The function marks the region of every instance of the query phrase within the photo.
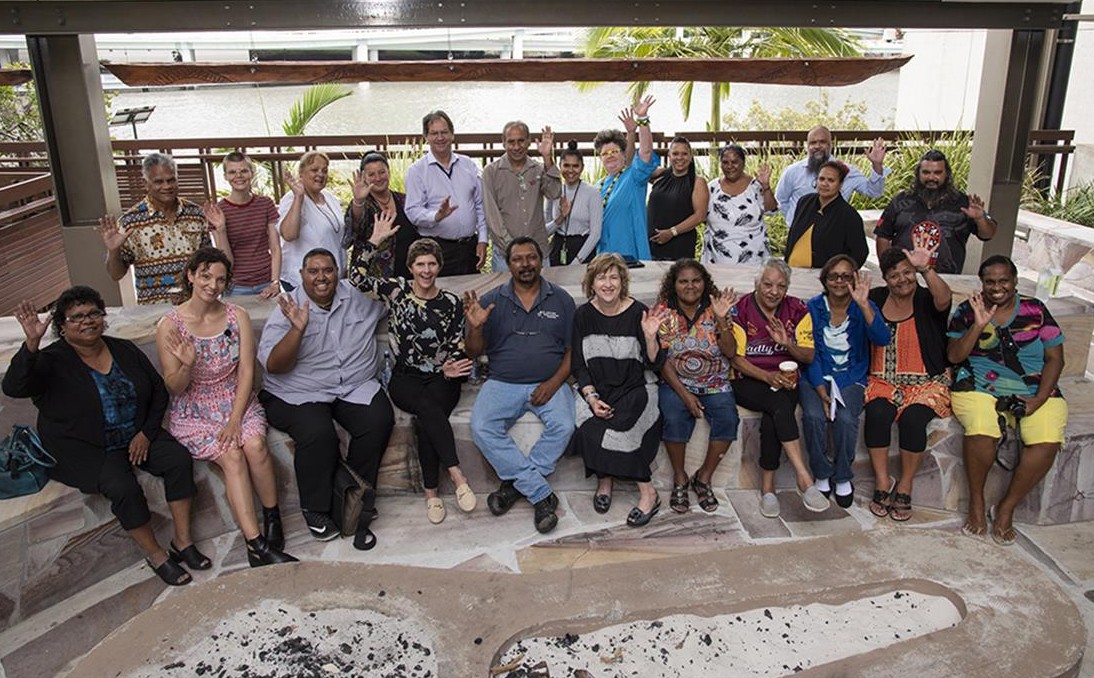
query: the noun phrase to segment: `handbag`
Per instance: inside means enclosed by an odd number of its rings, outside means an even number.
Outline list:
[[[44,448],[37,434],[31,427],[15,424],[12,433],[0,442],[0,500],[38,493],[48,481],[46,469],[56,466],[56,461]]]
[[[353,470],[344,459],[340,459],[335,473],[332,503],[332,517],[343,536],[353,536],[359,528],[367,528],[377,514],[375,507],[375,491],[371,484]]]

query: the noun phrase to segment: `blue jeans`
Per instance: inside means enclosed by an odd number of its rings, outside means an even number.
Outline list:
[[[471,428],[474,441],[500,478],[513,481],[517,490],[533,503],[543,500],[551,494],[551,488],[545,478],[554,471],[556,462],[565,450],[575,428],[575,409],[572,389],[565,385],[561,386],[546,404],[537,406],[530,404],[529,399],[538,384],[515,384],[488,379],[482,386],[473,406],[471,414]],[[507,432],[526,411],[532,411],[543,423],[545,430],[526,456]]]
[[[270,284],[269,282],[257,285],[249,286],[232,285],[227,296],[257,295],[264,291]]]
[[[835,421],[829,422],[823,403],[815,389],[803,380],[799,389],[804,434],[811,471],[817,480],[830,479],[837,483],[850,481],[853,477],[852,466],[857,445],[860,417],[863,407],[865,386],[854,383],[840,390],[845,405],[837,408]],[[833,461],[829,461],[826,455],[829,424],[832,429]]]
[[[703,414],[710,426],[709,441],[735,441],[738,433],[739,419],[734,393],[730,390],[722,393],[696,395],[703,408]],[[671,387],[664,383],[659,386],[659,407],[664,420],[662,439],[668,442],[689,442],[697,420],[687,408],[683,401]]]

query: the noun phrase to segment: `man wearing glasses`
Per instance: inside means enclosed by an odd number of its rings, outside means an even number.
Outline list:
[[[472,289],[463,297],[467,331],[465,350],[472,359],[485,353],[489,359],[490,375],[477,396],[470,416],[474,441],[502,481],[499,489],[488,496],[487,504],[494,516],[505,514],[522,496],[534,505],[534,527],[543,534],[556,527],[558,501],[547,480],[567,445],[576,425],[573,392],[564,384],[570,373],[572,322],[575,309],[574,301],[564,289],[542,278],[542,250],[535,240],[523,236],[512,239],[505,253],[512,279],[483,295],[481,302]],[[527,410],[533,412],[543,423],[544,431],[525,456],[508,431]]]
[[[493,245],[492,270],[496,272],[506,269],[505,252],[508,242],[519,235],[533,238],[544,252],[547,247],[547,234],[542,199],[555,200],[561,195],[561,177],[553,156],[553,134],[549,126],[543,128],[538,147],[542,162],[527,157],[531,139],[528,125],[520,120],[507,123],[503,130],[504,155],[489,164],[482,173],[482,187],[485,218],[489,228]]]
[[[423,117],[423,134],[430,151],[408,168],[405,177],[406,196],[405,211],[410,221],[416,225],[421,236],[435,239],[441,245],[444,264],[442,275],[476,274],[485,262],[487,235],[479,170],[472,159],[467,156],[453,152],[454,130],[450,117],[443,110],[434,110]]]

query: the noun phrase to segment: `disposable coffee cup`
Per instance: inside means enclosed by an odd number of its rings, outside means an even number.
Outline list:
[[[790,360],[786,361],[782,361],[779,365],[779,369],[782,375],[785,379],[789,380],[791,384],[791,388],[797,387],[798,367],[799,367],[797,362]]]

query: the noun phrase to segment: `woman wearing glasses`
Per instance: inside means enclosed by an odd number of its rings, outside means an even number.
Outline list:
[[[787,263],[792,267],[815,268],[822,266],[837,254],[847,254],[860,267],[865,263],[868,251],[863,222],[857,210],[850,206],[842,196],[840,190],[850,169],[844,164],[834,160],[830,160],[821,165],[816,180],[816,192],[805,195],[798,201],[793,222],[789,227],[785,251]]]
[[[144,553],[148,564],[167,585],[178,586],[190,583],[191,575],[159,544],[152,529],[148,503],[133,470],[137,467],[164,480],[164,492],[173,520],[174,533],[171,543],[172,553],[188,552],[208,561],[193,544],[190,532],[190,505],[195,492],[190,454],[161,425],[169,400],[163,381],[141,349],[128,340],[105,336],[105,304],[100,294],[92,288],[77,285],[61,293],[51,316],[40,320],[30,301],[22,301],[15,315],[26,337],[3,379],[3,392],[13,398],[31,397],[39,412],[38,430],[45,448],[56,458],[57,465],[48,471],[50,477],[83,493],[104,495],[111,503],[111,511]],[[41,342],[50,325],[60,340],[42,348]]]
[[[627,261],[650,260],[651,254],[646,215],[646,185],[659,161],[653,151],[648,112],[655,100],[648,95],[633,107],[622,112],[620,118],[629,133],[637,131],[639,144],[636,156],[628,165],[627,138],[622,131],[616,129],[599,131],[594,141],[594,147],[607,174],[598,184],[603,208],[603,228],[598,249],[599,253],[618,253]]]
[[[839,254],[828,260],[821,269],[820,280],[825,291],[811,299],[807,304],[813,324],[814,358],[804,373],[804,386],[799,389],[805,439],[816,488],[828,498],[834,493],[837,506],[848,508],[853,503],[852,464],[854,459],[870,358],[870,344],[881,346],[890,343],[890,330],[874,303],[869,300],[869,275],[858,271],[858,264],[849,255]]]
[[[1046,476],[1062,444],[1069,411],[1057,385],[1064,365],[1063,333],[1041,300],[1017,295],[1017,269],[1011,259],[997,254],[985,260],[978,269],[983,288],[959,305],[949,323],[947,357],[957,368],[951,394],[954,413],[965,429],[963,452],[969,491],[969,514],[962,531],[969,536],[984,536],[989,516],[993,521],[991,537],[999,545],[1012,545],[1017,539],[1012,516],[1019,503]],[[988,516],[985,512],[984,484],[996,457],[996,445],[1001,434],[1000,415],[1019,430],[1023,447],[1006,492]]]

